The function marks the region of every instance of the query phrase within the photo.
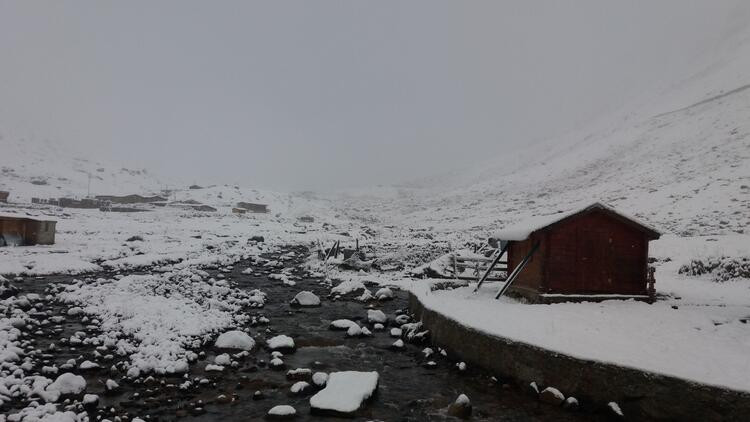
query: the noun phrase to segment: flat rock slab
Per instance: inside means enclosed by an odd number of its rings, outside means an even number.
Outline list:
[[[379,373],[373,372],[342,371],[329,374],[326,387],[310,399],[311,410],[312,414],[339,416],[353,416],[362,406],[365,402],[373,396],[378,387]]]

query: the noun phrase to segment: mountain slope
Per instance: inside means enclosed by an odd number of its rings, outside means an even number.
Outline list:
[[[750,128],[750,75],[750,25],[746,26],[723,44],[720,55],[704,62],[692,77],[654,93],[648,93],[619,113],[600,119],[578,131],[531,145],[464,172],[433,179],[419,188],[405,189],[398,195],[365,200],[367,208],[386,224],[400,223],[411,226],[431,227],[448,232],[464,230],[486,232],[530,216],[566,210],[596,201],[606,202],[617,208],[645,219],[665,231],[681,234],[701,235],[743,232],[750,221]]]

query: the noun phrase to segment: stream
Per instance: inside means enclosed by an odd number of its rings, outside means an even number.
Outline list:
[[[137,416],[149,420],[175,420],[196,421],[219,420],[263,420],[271,407],[283,404],[291,405],[298,411],[295,420],[328,420],[332,418],[310,415],[309,397],[316,391],[310,388],[307,395],[291,395],[290,388],[295,381],[287,380],[286,370],[304,368],[327,373],[346,370],[377,371],[380,377],[377,393],[356,415],[355,420],[412,421],[435,420],[459,420],[447,415],[447,408],[461,394],[468,395],[473,406],[472,421],[548,421],[595,420],[594,415],[581,411],[575,412],[543,403],[528,393],[526,386],[516,386],[511,380],[498,380],[482,370],[470,366],[464,371],[459,371],[455,361],[439,353],[436,347],[432,356],[426,358],[422,351],[429,344],[408,344],[402,350],[391,350],[394,339],[389,333],[395,314],[408,312],[407,292],[395,290],[394,300],[364,303],[354,300],[354,294],[335,300],[330,297],[330,287],[319,278],[309,278],[300,265],[308,251],[303,247],[287,247],[277,253],[262,255],[268,259],[275,259],[291,250],[297,253],[293,259],[285,261],[285,267],[295,266],[295,274],[302,278],[292,286],[267,277],[274,270],[259,268],[253,275],[241,272],[252,264],[248,261],[237,262],[224,276],[240,288],[261,290],[268,295],[265,307],[247,311],[251,315],[264,316],[271,321],[266,325],[256,325],[250,329],[253,336],[269,337],[279,334],[291,336],[296,344],[296,351],[283,354],[284,370],[268,368],[271,355],[260,338],[255,349],[234,368],[228,367],[222,372],[205,372],[204,368],[222,351],[204,346],[200,359],[190,365],[189,379],[209,379],[187,390],[177,388],[185,379],[185,374],[150,377],[142,381],[123,378],[121,373],[111,373],[107,363],[100,369],[85,371],[73,370],[87,378],[87,393],[97,394],[101,397],[97,407],[88,409],[89,416],[125,420]],[[34,346],[46,351],[42,358],[43,365],[60,365],[71,359],[90,359],[95,350],[93,346],[60,347],[47,352],[49,344],[79,331],[94,333],[97,327],[87,325],[80,316],[67,318],[53,335],[24,333]],[[385,330],[373,332],[371,337],[347,338],[345,332],[329,330],[330,322],[337,319],[349,319],[373,329],[367,322],[367,309],[371,308],[381,310],[390,318]],[[45,288],[52,283],[68,283],[74,276],[33,277],[14,284],[21,292],[45,294]],[[321,298],[321,306],[297,308],[288,303],[299,291],[311,291]],[[105,393],[104,382],[109,378],[115,379],[121,386],[114,395]],[[51,308],[62,314],[67,311],[66,305],[53,301],[45,301]],[[112,274],[98,274],[93,277],[112,277]],[[116,356],[112,364],[127,358]],[[256,391],[262,392],[262,399],[253,396]],[[208,270],[215,277],[219,270]],[[14,403],[16,408],[23,407],[23,403]]]

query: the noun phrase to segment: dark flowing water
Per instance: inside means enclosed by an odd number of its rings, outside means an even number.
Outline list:
[[[221,352],[210,347],[202,349],[206,354],[190,367],[189,379],[207,378],[211,381],[182,391],[176,387],[185,380],[182,376],[155,376],[152,380],[140,381],[121,380],[122,373],[110,373],[109,365],[123,358],[117,357],[101,369],[82,373],[88,381],[87,393],[100,394],[101,400],[98,409],[89,411],[92,416],[150,416],[150,420],[260,420],[274,405],[287,404],[297,408],[297,420],[331,420],[310,414],[309,397],[314,391],[300,397],[290,394],[291,381],[286,378],[287,369],[308,368],[314,371],[332,372],[345,370],[376,371],[380,374],[378,393],[357,416],[357,420],[456,420],[446,415],[447,408],[459,394],[467,394],[474,407],[473,420],[504,421],[555,420],[594,420],[593,415],[565,410],[542,403],[511,382],[492,379],[491,375],[475,368],[462,371],[456,369],[456,362],[437,353],[426,360],[422,352],[426,345],[407,345],[404,350],[394,351],[388,347],[396,340],[389,335],[390,325],[383,331],[373,331],[373,337],[347,338],[344,332],[329,330],[330,321],[337,319],[352,319],[366,326],[367,305],[351,299],[328,299],[330,288],[317,279],[305,278],[292,287],[266,277],[270,271],[257,267],[262,276],[245,275],[240,272],[251,264],[240,261],[226,277],[242,288],[262,290],[269,297],[265,307],[249,313],[268,317],[271,323],[252,327],[252,335],[260,334],[257,348],[235,368],[228,367],[222,372],[204,372],[203,368]],[[294,338],[298,350],[284,355],[285,370],[270,369],[266,364],[272,357],[261,339],[284,333]],[[77,318],[68,317],[58,333],[40,335],[28,334],[32,345],[46,350],[49,343],[79,331],[95,332],[95,327],[88,327]],[[72,358],[92,359],[93,345],[59,348],[43,356],[44,364],[60,364]],[[293,309],[288,302],[301,290],[311,290],[322,299],[321,307]],[[398,310],[407,309],[407,295],[397,290],[395,300],[371,303],[373,308],[380,309],[392,319]],[[23,291],[43,293],[44,287],[53,282],[69,282],[73,277],[47,277],[15,284]],[[108,378],[115,379],[122,387],[116,395],[104,395],[103,382]],[[297,257],[285,262],[285,266],[300,265],[304,248],[286,248],[298,252]],[[66,307],[50,301],[50,309],[65,313]],[[253,400],[254,391],[263,391],[263,400]],[[424,363],[433,360],[438,366],[428,368]],[[266,256],[273,259],[280,254]]]

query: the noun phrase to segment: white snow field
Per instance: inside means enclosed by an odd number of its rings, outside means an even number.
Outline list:
[[[191,346],[212,345],[219,335],[248,323],[242,309],[264,306],[263,292],[242,290],[207,275],[201,267],[226,268],[240,260],[275,250],[280,244],[329,245],[336,239],[351,247],[356,239],[375,252],[383,271],[343,271],[332,264],[324,268],[311,259],[312,269],[331,278],[333,297],[355,294],[368,301],[373,295],[365,282],[411,289],[429,306],[475,329],[587,359],[603,361],[750,392],[750,279],[744,275],[716,283],[714,274],[682,275],[678,269],[696,259],[750,260],[750,28],[739,29],[698,66],[691,77],[651,91],[611,115],[583,125],[579,130],[513,151],[467,170],[404,185],[321,194],[272,192],[231,185],[186,189],[187,183],[154,177],[151,172],[91,161],[51,143],[6,136],[0,137],[0,190],[10,191],[10,203],[0,205],[1,214],[30,215],[58,221],[55,245],[0,248],[0,276],[34,284],[33,277],[54,274],[90,274],[105,270],[121,274],[89,282],[79,281],[55,292],[76,311],[99,321],[102,334],[79,341],[95,341],[128,357],[128,377],[136,378],[143,373],[182,373],[195,357]],[[488,283],[477,296],[464,287],[451,291],[429,291],[430,280],[412,280],[409,271],[448,250],[482,244],[490,234],[523,221],[567,211],[599,201],[655,227],[665,234],[651,245],[657,292],[663,299],[652,305],[627,301],[529,306],[509,299],[491,300],[498,286]],[[78,387],[51,368],[35,376],[20,327],[28,323],[36,298],[28,295],[0,300],[0,403],[8,397],[7,390],[36,405],[20,410],[8,420],[84,421],[84,416],[56,404],[62,390]],[[145,212],[124,213],[30,205],[31,197],[86,197],[91,179],[91,194],[159,194],[168,186],[170,202],[196,201],[216,208],[217,212],[202,212],[178,206],[145,206]],[[377,388],[378,373],[330,373],[326,387],[310,399],[312,407],[340,412],[354,412]],[[269,214],[232,214],[232,208],[239,201],[268,203]],[[253,263],[274,268],[282,282],[295,283],[284,271],[283,261]],[[363,332],[355,321],[336,320],[333,328]],[[122,275],[137,268],[156,271],[149,275]],[[393,291],[375,288],[375,296],[385,300]],[[298,216],[314,216],[315,223],[298,224]],[[285,364],[277,356],[271,364]],[[405,346],[399,338],[393,347]]]
[[[165,373],[186,372],[192,353],[187,350],[191,345],[205,343],[219,330],[246,322],[247,316],[239,311],[244,307],[258,303],[263,294],[256,290],[250,292],[229,287],[225,281],[203,280],[199,275],[203,272],[185,269],[156,275],[133,275],[111,280],[101,279],[93,283],[78,283],[60,287],[58,295],[61,300],[81,307],[84,312],[100,319],[102,333],[97,338],[101,344],[116,346],[117,353],[129,355],[131,360],[130,374],[134,376],[147,372]],[[246,350],[252,348],[254,341],[244,332],[222,333],[216,341],[216,347],[241,347]]]

